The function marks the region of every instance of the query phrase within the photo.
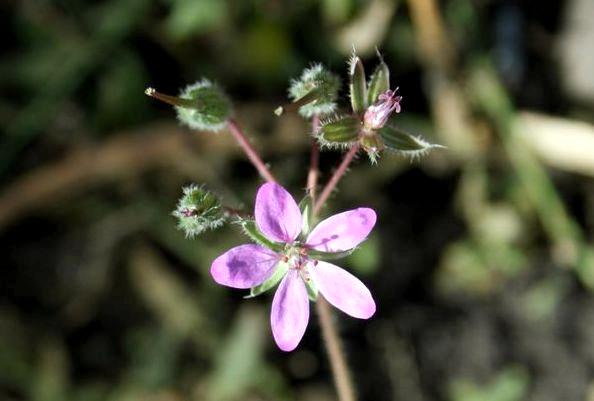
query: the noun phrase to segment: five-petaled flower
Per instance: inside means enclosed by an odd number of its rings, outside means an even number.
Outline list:
[[[343,269],[328,262],[313,259],[312,254],[345,252],[356,247],[366,239],[376,222],[376,214],[371,208],[358,208],[334,215],[322,221],[302,239],[302,215],[298,205],[292,197],[281,185],[267,182],[258,189],[255,205],[255,221],[258,228],[265,237],[277,244],[283,244],[282,248],[277,247],[273,250],[257,244],[245,244],[232,248],[214,260],[211,267],[211,275],[217,283],[234,288],[247,289],[260,285],[272,276],[282,263],[289,266],[273,298],[270,318],[273,336],[279,348],[284,351],[291,351],[296,348],[303,336],[309,320],[309,301],[307,285],[312,284],[328,302],[352,317],[368,320],[377,308],[370,292],[361,281]]]

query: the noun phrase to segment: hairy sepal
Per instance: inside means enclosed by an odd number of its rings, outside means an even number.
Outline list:
[[[279,243],[272,241],[265,237],[263,233],[258,229],[256,224],[254,220],[245,219],[239,220],[239,224],[240,224],[245,235],[246,235],[256,243],[277,252],[280,252],[284,250],[285,244]]]
[[[318,295],[318,290],[315,284],[312,279],[307,279],[309,280],[304,280],[305,282],[306,287],[308,296],[310,300],[310,301],[315,302],[317,301]]]
[[[389,88],[390,90],[389,84],[390,72],[388,67],[386,63],[380,58],[380,62],[376,68],[370,79],[368,87],[367,98],[367,104],[372,105],[376,102],[380,94],[385,93]]]
[[[353,53],[349,63],[349,74],[350,82],[349,86],[351,103],[352,108],[355,113],[363,113],[367,106],[367,91],[364,67],[360,58]]]
[[[289,265],[284,262],[279,262],[275,271],[272,276],[265,281],[261,284],[257,286],[250,289],[250,294],[244,297],[246,299],[255,297],[271,289],[276,286],[285,275],[289,269]]]
[[[317,137],[321,145],[330,148],[343,148],[352,146],[358,140],[358,136],[361,128],[361,123],[358,117],[352,116],[338,116],[330,120],[323,122],[319,130]]]
[[[308,235],[312,228],[313,222],[313,207],[311,195],[307,195],[300,201],[299,206],[302,216],[302,230],[301,234],[304,238]]]
[[[402,155],[413,158],[421,157],[428,153],[433,149],[444,148],[444,146],[431,143],[418,136],[415,136],[400,129],[392,126],[386,126],[379,131],[381,137],[384,143],[386,149]]]
[[[349,250],[336,252],[329,252],[321,251],[313,249],[308,249],[307,254],[312,259],[325,261],[328,260],[335,260],[344,258],[350,255],[354,252],[356,248],[354,248]]]

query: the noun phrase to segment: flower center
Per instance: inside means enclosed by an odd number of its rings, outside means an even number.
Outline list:
[[[305,282],[309,282],[310,276],[307,269],[307,265],[310,260],[307,255],[307,248],[298,243],[294,243],[289,247],[287,247],[283,256],[284,261],[289,264],[289,268],[297,270],[302,278]]]

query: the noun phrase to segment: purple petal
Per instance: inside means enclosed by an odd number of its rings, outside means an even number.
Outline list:
[[[358,208],[334,215],[322,221],[312,230],[307,239],[306,244],[310,247],[317,250],[328,252],[339,252],[348,250],[353,248],[364,241],[374,226],[376,221],[376,214],[373,209],[367,208]]]
[[[301,230],[302,220],[300,209],[291,195],[280,185],[273,183],[266,183],[259,188],[256,198],[255,207],[255,220],[258,227],[267,238],[273,241],[291,243],[299,234]]]
[[[363,319],[368,319],[376,312],[376,306],[371,294],[367,287],[357,278],[343,269],[330,263],[319,261],[315,261],[308,265],[308,270],[313,280],[319,291],[329,303],[352,317]]]
[[[246,244],[232,248],[214,260],[212,264],[210,272],[214,280],[219,284],[235,288],[245,289],[253,287],[260,284],[272,275],[279,260],[278,255],[272,251],[259,245],[251,244]]]
[[[271,325],[274,338],[279,348],[284,351],[291,351],[295,349],[304,335],[309,319],[309,299],[305,285],[298,272],[291,268],[280,284],[276,292],[272,303],[271,316]]]

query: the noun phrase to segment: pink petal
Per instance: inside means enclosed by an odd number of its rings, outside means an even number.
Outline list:
[[[302,220],[300,209],[291,195],[280,185],[273,183],[265,183],[259,189],[256,197],[255,208],[255,220],[258,227],[267,238],[273,241],[291,243],[299,234],[301,230]]]
[[[312,230],[307,239],[306,244],[312,248],[317,250],[329,252],[336,252],[345,251],[353,248],[364,241],[374,226],[376,221],[376,214],[373,209],[367,208],[358,208],[334,215],[322,221]]]
[[[329,303],[352,317],[363,319],[368,319],[376,312],[376,306],[371,294],[367,287],[357,278],[343,269],[330,263],[319,261],[315,261],[308,264],[308,270],[313,280],[319,291]]]
[[[291,351],[295,349],[304,335],[309,319],[309,301],[307,291],[305,285],[298,272],[291,268],[280,284],[276,292],[272,303],[271,316],[271,325],[274,338],[279,348],[284,351]]]
[[[213,261],[210,272],[214,280],[219,284],[235,288],[245,289],[253,287],[260,284],[272,275],[279,260],[278,255],[272,251],[259,245],[251,244],[245,244],[231,249],[221,255]]]

